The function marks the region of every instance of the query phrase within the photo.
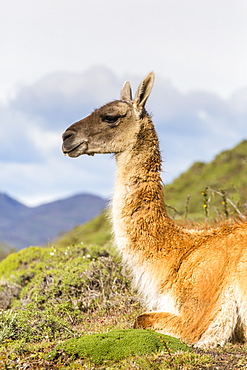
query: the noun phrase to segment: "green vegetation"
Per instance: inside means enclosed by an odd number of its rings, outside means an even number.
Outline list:
[[[77,226],[70,231],[60,236],[54,243],[58,246],[66,246],[72,244],[78,244],[83,240],[83,244],[95,244],[99,246],[103,246],[111,240],[111,226],[108,215],[107,211],[105,211],[99,215],[89,222],[82,225]]]
[[[245,140],[231,150],[224,151],[215,157],[213,161],[207,164],[200,162],[194,163],[189,169],[176,179],[169,185],[165,186],[165,200],[166,204],[176,209],[180,215],[176,214],[173,210],[168,210],[169,214],[180,218],[186,216],[190,219],[198,220],[202,221],[206,217],[205,208],[205,202],[204,193],[206,188],[208,199],[208,212],[211,219],[226,216],[226,203],[223,197],[224,194],[239,208],[242,213],[246,213],[246,206],[245,201],[247,198],[247,189],[246,185],[247,171],[247,141]],[[228,206],[230,215],[236,215],[236,211],[229,202]],[[223,194],[220,195],[210,189],[218,191]],[[186,211],[186,203],[188,200],[188,206]]]
[[[120,260],[110,245],[98,246],[92,244],[87,246],[81,243],[71,246],[31,247],[10,255],[0,263],[0,273],[2,280],[0,288],[1,307],[0,314],[0,363],[4,364],[5,368],[17,368],[17,364],[24,364],[28,362],[32,368],[46,369],[48,365],[74,369],[77,364],[90,366],[96,363],[100,368],[105,369],[118,363],[119,368],[127,369],[127,363],[139,363],[146,362],[138,369],[146,369],[147,361],[158,361],[158,354],[162,355],[165,362],[174,350],[177,357],[178,352],[190,350],[187,346],[176,339],[149,331],[135,330],[131,329],[135,317],[141,312],[136,292],[131,289],[131,284],[126,271],[122,268]],[[194,354],[187,362],[194,361],[202,356]],[[143,354],[149,356],[149,360],[142,358]]]

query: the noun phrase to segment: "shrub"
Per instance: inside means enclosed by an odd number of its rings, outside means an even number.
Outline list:
[[[45,338],[50,340],[65,339],[75,336],[78,331],[78,326],[83,330],[87,331],[89,326],[97,330],[103,326],[96,318],[102,316],[100,321],[105,320],[104,316],[124,315],[129,311],[132,304],[137,305],[137,297],[131,289],[130,281],[122,269],[122,265],[116,256],[110,256],[108,252],[101,248],[90,247],[86,248],[80,244],[72,247],[54,247],[44,248],[32,247],[12,255],[0,263],[0,271],[6,275],[2,279],[2,291],[0,286],[0,304],[4,309],[10,306],[11,310],[6,312],[2,311],[1,317],[0,338],[15,340],[25,339],[26,342],[37,342]]]

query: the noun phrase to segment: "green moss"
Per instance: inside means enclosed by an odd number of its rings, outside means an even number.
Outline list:
[[[50,356],[58,357],[60,353],[65,353],[73,357],[88,358],[95,364],[100,364],[108,360],[116,362],[124,358],[136,355],[140,356],[149,354],[160,351],[170,352],[185,351],[191,351],[189,347],[177,339],[172,337],[160,334],[150,330],[139,330],[129,329],[127,330],[118,330],[105,333],[88,335],[77,338],[71,339],[56,347]]]

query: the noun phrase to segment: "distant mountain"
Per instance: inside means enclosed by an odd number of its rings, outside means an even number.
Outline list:
[[[0,193],[0,244],[7,244],[17,249],[21,249],[33,245],[42,245],[52,241],[62,233],[70,230],[77,225],[83,224],[98,215],[107,205],[107,200],[95,195],[85,194],[76,195],[69,198],[56,201],[36,207],[28,207],[5,194]]]
[[[245,140],[232,149],[224,151],[215,157],[210,163],[196,162],[185,172],[175,179],[172,184],[165,186],[165,203],[177,209],[183,216],[186,208],[186,199],[190,195],[188,206],[189,217],[199,219],[204,219],[204,200],[202,192],[208,187],[221,193],[225,192],[227,197],[246,215],[247,209],[247,140]],[[225,206],[223,197],[208,190],[209,208],[211,218],[215,217],[219,214],[224,214],[225,210]],[[234,213],[234,209],[228,204],[230,213]]]

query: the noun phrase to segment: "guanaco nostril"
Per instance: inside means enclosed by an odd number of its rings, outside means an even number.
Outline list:
[[[74,132],[71,131],[67,131],[67,130],[63,133],[62,137],[63,141],[64,141],[73,137],[74,136]]]

